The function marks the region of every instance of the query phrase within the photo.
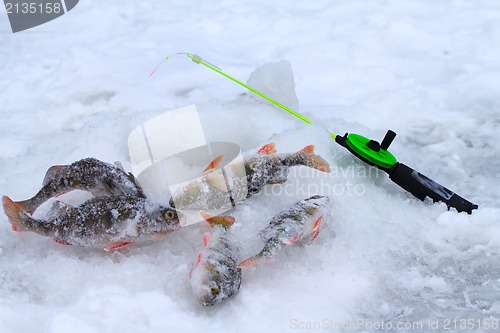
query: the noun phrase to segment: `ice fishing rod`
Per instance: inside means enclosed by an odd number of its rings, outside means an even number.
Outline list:
[[[387,173],[392,181],[422,201],[427,197],[431,198],[435,202],[444,202],[450,208],[454,208],[459,212],[466,212],[470,215],[473,210],[478,208],[478,206],[408,166],[400,162],[387,150],[396,136],[394,131],[388,130],[381,143],[358,134],[348,133],[342,136],[329,132],[330,136],[340,145],[361,160]],[[313,123],[311,120],[263,93],[226,73],[219,68],[195,54],[185,53],[178,53],[174,55],[185,55],[194,62],[202,65],[240,85],[303,121],[309,124]],[[168,55],[152,72],[149,77],[152,76],[160,64],[169,59]]]

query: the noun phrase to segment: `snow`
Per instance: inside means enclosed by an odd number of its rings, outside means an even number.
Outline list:
[[[37,234],[12,232],[5,215],[0,216],[0,332],[166,332],[264,332],[311,331],[305,324],[334,323],[320,331],[341,331],[338,325],[360,321],[399,323],[428,322],[466,319],[485,320],[500,316],[500,187],[498,135],[500,122],[497,84],[500,80],[500,4],[491,1],[447,0],[438,2],[420,1],[254,1],[105,1],[85,0],[63,17],[28,31],[12,35],[6,15],[0,15],[0,115],[0,193],[20,201],[37,193],[47,169],[54,164],[68,164],[88,156],[108,162],[119,161],[130,171],[127,146],[128,133],[143,122],[169,110],[196,103],[207,141],[230,141],[252,153],[265,143],[275,141],[279,152],[294,152],[310,144],[329,162],[333,172],[327,175],[304,168],[293,169],[286,184],[271,186],[236,209],[231,235],[240,245],[243,259],[259,251],[258,233],[276,213],[313,194],[334,192],[332,216],[313,244],[285,248],[275,261],[244,272],[240,291],[224,303],[206,309],[193,298],[187,273],[201,246],[203,233],[210,229],[204,224],[191,225],[150,244],[142,244],[114,253],[60,245]],[[383,173],[369,169],[330,139],[327,130],[341,135],[348,131],[380,140],[389,128],[399,133],[390,149],[399,160],[481,206],[470,216],[447,210],[444,205],[420,202],[391,182]],[[257,101],[243,88],[180,55],[163,63],[151,79],[147,76],[161,59],[177,52],[194,52],[243,81],[260,65],[289,61],[295,82],[272,76],[284,70],[270,64],[254,83],[260,87],[276,81],[297,90],[276,90],[278,100],[297,96],[301,112],[316,123],[308,126],[281,110]],[[477,325],[471,331],[493,332]]]

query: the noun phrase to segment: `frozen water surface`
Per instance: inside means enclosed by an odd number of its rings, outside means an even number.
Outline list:
[[[55,164],[67,164],[88,156],[111,162],[119,159],[128,171],[127,134],[148,118],[196,102],[208,141],[232,141],[250,154],[269,141],[275,142],[279,152],[294,152],[310,144],[329,162],[333,172],[327,175],[304,168],[293,169],[285,185],[272,185],[237,208],[231,237],[242,246],[242,257],[248,257],[261,247],[257,234],[275,214],[297,201],[317,193],[332,195],[333,207],[330,219],[313,245],[287,247],[275,261],[244,272],[240,293],[209,309],[196,303],[187,275],[209,227],[203,223],[186,227],[156,242],[113,253],[60,245],[43,236],[12,232],[5,216],[0,216],[0,332],[164,332],[169,331],[202,332],[375,331],[368,326],[349,327],[349,322],[390,323],[395,326],[377,331],[398,331],[397,323],[423,323],[426,332],[438,320],[441,332],[448,319],[450,331],[461,331],[452,324],[464,318],[474,320],[468,331],[486,331],[486,321],[500,314],[500,149],[497,141],[500,125],[498,83],[500,79],[500,4],[490,1],[276,1],[264,3],[257,1],[86,1],[59,19],[27,31],[12,35],[6,14],[0,14],[0,193],[16,200],[27,199],[38,191],[47,168]],[[398,159],[481,206],[470,216],[420,202],[389,181],[385,175],[367,167],[331,140],[326,129],[340,135],[350,131],[380,140],[389,128],[399,133],[390,149]],[[300,111],[318,125],[306,125],[281,110],[250,97],[247,91],[222,77],[179,56],[169,59],[150,80],[147,75],[164,56],[178,52],[195,52],[243,81],[259,66],[266,64],[252,82],[256,87],[270,89],[285,104],[300,105]],[[276,67],[282,59],[290,63],[291,68]]]

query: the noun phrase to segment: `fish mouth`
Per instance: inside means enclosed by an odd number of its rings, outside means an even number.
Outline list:
[[[186,221],[187,219],[187,218],[186,214],[182,213],[180,210],[176,209],[177,216],[175,222],[177,228],[176,230],[181,227],[184,226],[183,221]]]
[[[169,199],[168,205],[169,203],[169,207],[174,208],[172,209],[176,209],[173,196]]]
[[[212,294],[210,291],[206,286],[202,285],[203,286],[193,287],[193,292],[197,299],[200,304],[204,306],[212,306],[216,304],[217,302],[217,296]]]
[[[163,222],[159,228],[158,229],[160,230],[157,230],[157,234],[162,235],[167,235],[176,231],[181,228],[181,224],[179,219],[177,218],[174,219],[174,220],[166,222]]]
[[[212,293],[211,288],[212,282],[203,279],[197,281],[196,285],[193,285],[193,292],[196,298],[201,305],[206,306],[212,306],[221,301],[220,297],[220,293]]]
[[[320,206],[328,206],[331,202],[331,200],[329,196],[317,195],[315,195],[311,197],[305,200],[307,201],[311,201],[316,204]]]
[[[168,233],[169,233],[173,232],[181,228],[180,220],[178,219],[174,221],[172,221],[172,222],[169,226],[167,230],[164,230]]]
[[[199,303],[205,306],[211,306],[215,305],[215,301],[203,301],[203,300]]]
[[[217,299],[218,298],[207,295],[200,300],[200,304],[204,305],[205,306],[212,306],[216,304],[217,303]]]
[[[180,228],[180,225],[178,228],[171,230],[162,230],[157,233],[162,236],[167,235],[172,233]]]

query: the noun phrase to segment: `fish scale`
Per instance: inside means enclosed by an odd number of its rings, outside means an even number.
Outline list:
[[[71,245],[86,247],[112,249],[125,246],[146,236],[153,236],[172,232],[180,228],[179,219],[175,210],[157,205],[145,199],[131,196],[117,196],[113,197],[105,197],[93,198],[76,207],[69,208],[47,220],[34,219],[26,213],[21,210],[19,206],[7,197],[2,198],[4,210],[15,230],[20,231],[31,231],[46,236],[53,237],[56,241]]]
[[[16,202],[23,210],[31,214],[42,204],[52,197],[74,190],[82,190],[91,192],[94,197],[107,196],[128,195],[145,198],[143,191],[136,181],[132,174],[128,174],[119,167],[93,158],[86,158],[65,166],[53,166],[48,170],[43,182],[43,187],[31,198],[27,200]]]
[[[297,202],[286,210],[275,215],[270,221],[268,226],[260,231],[259,235],[265,245],[260,252],[254,256],[245,260],[238,265],[238,267],[245,268],[252,267],[264,262],[274,261],[274,258],[278,251],[288,245],[292,245],[296,242],[312,234],[311,241],[315,239],[319,233],[321,225],[329,214],[331,202],[329,197],[316,195],[302,201]]]

